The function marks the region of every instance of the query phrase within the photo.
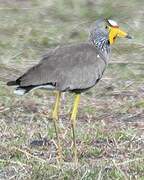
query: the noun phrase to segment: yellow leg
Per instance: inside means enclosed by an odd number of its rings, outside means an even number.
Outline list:
[[[80,94],[76,94],[76,95],[73,106],[71,117],[71,124],[72,128],[73,142],[73,149],[74,161],[76,165],[78,162],[77,153],[76,142],[75,133],[76,119],[77,114],[78,110],[78,106],[80,99]]]
[[[59,116],[59,108],[60,104],[61,92],[56,92],[56,99],[55,103],[52,114],[52,118],[58,120]]]
[[[52,114],[52,118],[54,123],[55,133],[56,131],[57,143],[58,153],[58,157],[57,158],[58,162],[61,161],[62,161],[62,149],[60,144],[60,140],[59,136],[57,123],[59,116],[59,108],[60,104],[61,92],[56,92],[56,99],[54,107]]]

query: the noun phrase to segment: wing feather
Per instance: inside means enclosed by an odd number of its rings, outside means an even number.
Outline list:
[[[97,56],[99,53],[94,46],[93,46],[88,43],[82,43],[84,44],[75,45],[60,47],[55,50],[51,52],[41,60],[39,64],[29,69],[24,75],[19,78],[20,82],[20,86],[40,85],[43,84],[50,83],[54,83],[56,84],[56,88],[60,90],[70,89],[70,90],[74,89],[78,89],[87,88],[93,86],[97,80],[101,77],[103,72],[105,68],[105,63],[101,59],[101,57],[98,58]]]

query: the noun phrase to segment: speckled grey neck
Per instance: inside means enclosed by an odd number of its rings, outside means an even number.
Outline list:
[[[111,50],[108,38],[108,32],[105,30],[97,29],[93,29],[90,33],[90,43],[91,41],[93,45],[98,48],[99,51],[106,55],[108,55],[111,51]]]

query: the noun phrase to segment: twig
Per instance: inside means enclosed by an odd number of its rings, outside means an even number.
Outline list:
[[[0,162],[5,163],[17,164],[21,166],[21,167],[25,166],[29,166],[28,165],[20,162],[21,161],[16,161],[10,160],[0,159]]]
[[[99,172],[97,180],[102,180],[103,178],[103,174],[102,173],[103,171],[102,166]]]
[[[126,175],[121,169],[119,166],[118,168],[118,166],[115,162],[115,160],[112,161],[117,170],[121,173],[125,180],[129,180],[128,179]]]
[[[125,121],[132,118],[136,117],[143,114],[140,112],[139,114],[139,112],[137,113],[133,115],[133,114],[128,116],[128,117],[121,118],[122,121]]]
[[[131,44],[139,46],[144,47],[144,43],[140,43],[134,42]],[[131,45],[128,43],[123,43],[123,45]]]
[[[125,161],[121,163],[114,163],[118,166],[125,165],[126,164],[137,161],[143,161],[144,159],[144,157],[140,157],[142,158],[137,158]]]
[[[25,157],[30,157],[35,159],[43,163],[47,163],[47,161],[43,159],[33,155],[26,151],[18,148],[16,147],[11,148],[21,152],[27,156]]]
[[[89,171],[90,170],[86,170],[84,174],[83,175],[80,180],[81,180],[85,179],[87,174]]]
[[[0,107],[0,113],[4,112],[9,110],[9,108]]]
[[[137,62],[123,61],[110,61],[109,64],[131,64],[144,65],[144,62]]]
[[[19,56],[22,55],[23,52],[20,52],[11,57],[11,59],[14,59]]]

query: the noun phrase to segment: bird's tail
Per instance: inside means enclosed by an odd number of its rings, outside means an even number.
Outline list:
[[[17,86],[14,92],[15,94],[19,95],[23,95],[29,91],[29,88],[25,87],[21,87],[19,84],[19,80],[15,80],[17,81],[11,81],[7,82],[7,85],[10,86]]]

